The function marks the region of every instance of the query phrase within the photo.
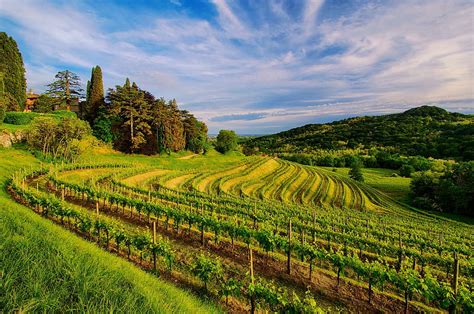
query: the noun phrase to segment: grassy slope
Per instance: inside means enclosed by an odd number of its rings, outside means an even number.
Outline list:
[[[25,125],[21,125],[5,124],[0,124],[0,131],[3,130],[7,131],[8,132],[15,132],[19,130],[24,130],[29,126]]]
[[[372,187],[377,189],[396,200],[402,202],[407,202],[408,198],[408,194],[410,189],[409,187],[411,179],[402,177],[392,177],[392,174],[398,172],[396,170],[377,168],[363,168],[362,170],[364,178],[365,183]],[[349,173],[350,168],[337,168],[337,173],[345,176],[349,177],[348,173]],[[327,170],[332,171],[333,167],[320,167]]]
[[[0,275],[0,310],[7,312],[18,310],[22,311],[61,312],[72,310],[94,312],[177,312],[182,313],[217,312],[216,307],[204,303],[188,293],[160,280],[153,276],[142,271],[124,260],[106,252],[92,244],[77,237],[51,222],[38,216],[29,209],[12,201],[3,188],[3,182],[12,172],[21,167],[38,164],[37,160],[27,153],[9,149],[0,149],[0,179],[2,183],[0,194]]]

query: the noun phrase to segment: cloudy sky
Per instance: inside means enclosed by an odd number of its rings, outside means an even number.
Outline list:
[[[17,40],[25,62],[29,87],[40,93],[59,70],[70,69],[79,74],[85,83],[89,77],[91,67],[97,64],[102,67],[106,88],[122,84],[127,76],[140,86],[158,96],[177,99],[181,107],[194,113],[208,124],[212,134],[222,128],[234,129],[243,134],[261,134],[274,132],[309,123],[325,122],[362,114],[379,114],[399,111],[422,104],[435,104],[452,111],[474,113],[474,2],[470,0],[399,0],[387,1],[335,0],[253,1],[210,0],[56,1],[0,0],[0,31],[5,31]]]

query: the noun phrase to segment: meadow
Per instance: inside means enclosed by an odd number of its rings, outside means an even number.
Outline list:
[[[61,263],[73,263],[67,267],[95,267],[97,272],[114,272],[117,282],[113,286],[130,284],[134,288],[114,290],[110,300],[122,300],[131,306],[166,306],[167,296],[157,292],[163,284],[170,293],[179,293],[166,282],[170,282],[193,293],[183,293],[178,296],[187,300],[179,306],[204,306],[194,296],[222,306],[225,310],[237,312],[253,308],[302,312],[363,310],[368,311],[442,311],[454,306],[464,310],[472,309],[473,247],[472,226],[419,211],[400,202],[405,198],[409,179],[394,177],[382,169],[364,169],[367,183],[359,183],[348,178],[346,169],[340,168],[335,172],[321,167],[306,166],[270,157],[246,157],[236,153],[225,155],[212,151],[206,156],[183,153],[157,157],[124,154],[104,149],[90,152],[76,163],[42,164],[26,153],[20,153],[25,162],[8,168],[8,190],[13,198],[34,210],[18,205],[36,223],[44,224],[68,238],[67,242],[59,240],[59,236],[37,236],[38,241],[44,238],[64,244],[72,242],[88,247],[74,251],[81,256],[98,255],[92,264],[82,264],[70,259],[62,259]],[[113,268],[105,255],[115,260],[123,266]],[[9,159],[15,150],[4,150],[2,159]],[[96,285],[111,284],[104,274]],[[80,295],[74,306],[80,306],[88,297]],[[76,245],[66,245],[57,250],[69,252]],[[136,299],[133,293],[143,296],[144,287],[148,287],[144,299]],[[146,279],[131,280],[138,273]],[[14,203],[3,194],[3,202]],[[117,297],[121,293],[127,294],[126,300]],[[450,285],[456,276],[457,288]],[[188,311],[171,307],[169,311]]]

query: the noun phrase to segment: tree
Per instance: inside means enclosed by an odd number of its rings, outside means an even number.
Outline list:
[[[404,177],[411,177],[412,173],[415,172],[415,168],[411,165],[407,164],[405,164],[401,166],[399,170],[400,175]]]
[[[350,178],[351,178],[357,181],[362,182],[364,181],[363,175],[361,170],[362,166],[362,161],[361,163],[360,159],[356,159],[352,164],[349,173]]]
[[[5,95],[3,73],[0,73],[0,124],[4,122],[3,121],[5,117],[6,110]]]
[[[112,131],[112,127],[113,123],[112,119],[109,115],[105,107],[98,108],[97,116],[93,123],[93,135],[99,139],[106,143],[110,143],[114,141],[115,137]]]
[[[197,120],[192,114],[185,110],[181,111],[184,130],[184,135],[186,144],[185,148],[196,153],[200,153],[204,151],[207,141],[207,128],[206,124],[202,122]]]
[[[115,90],[110,89],[108,97],[110,104],[110,113],[117,117],[114,127],[115,131],[118,133],[117,140],[115,144],[118,148],[132,153],[137,152],[146,141],[147,136],[152,131],[148,122],[150,119],[150,109],[144,98],[144,94],[134,82],[131,86],[128,78],[123,86],[116,86]]]
[[[231,130],[220,130],[220,131],[217,137],[215,146],[216,150],[222,153],[225,153],[236,149],[238,145],[237,142],[237,136],[235,132]]]
[[[26,85],[25,70],[22,57],[15,40],[4,32],[0,32],[0,76],[3,76],[3,84],[4,94],[10,96],[14,101],[18,107],[26,102]]]
[[[47,94],[52,97],[54,97],[58,104],[65,104],[68,111],[70,110],[71,103],[73,98],[80,99],[82,96],[83,89],[81,88],[81,84],[80,79],[78,75],[68,70],[63,71],[59,72],[54,76],[57,80],[50,84],[48,86]]]
[[[183,123],[181,119],[181,115],[179,110],[175,99],[169,101],[167,107],[168,113],[168,123],[165,127],[165,147],[172,151],[176,152],[185,148],[186,143],[184,135],[184,128]]]
[[[46,94],[43,94],[38,97],[32,109],[32,111],[42,113],[48,113],[53,111],[54,109],[55,100]]]
[[[98,65],[92,68],[91,79],[87,85],[86,97],[85,108],[83,108],[82,116],[93,126],[94,122],[98,115],[100,108],[104,106],[104,89],[103,85],[102,70]]]

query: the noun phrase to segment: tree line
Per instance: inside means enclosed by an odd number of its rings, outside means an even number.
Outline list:
[[[474,161],[455,163],[442,174],[429,171],[423,172],[415,176],[410,185],[411,189],[412,202],[416,207],[430,210],[474,216]]]
[[[474,115],[469,115],[448,112],[444,109],[433,106],[423,106],[411,109],[402,113],[378,116],[357,117],[324,124],[310,124],[276,134],[251,139],[245,143],[247,152],[260,152],[268,154],[281,153],[314,153],[321,149],[328,150],[361,149],[382,148],[389,149],[394,153],[407,156],[417,155],[441,159],[453,159],[457,161],[468,161],[474,159]]]

